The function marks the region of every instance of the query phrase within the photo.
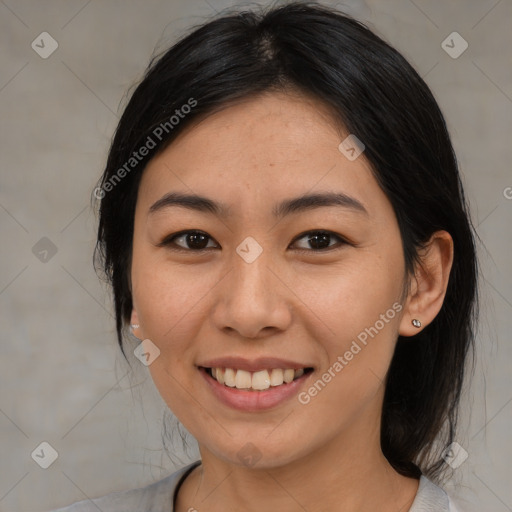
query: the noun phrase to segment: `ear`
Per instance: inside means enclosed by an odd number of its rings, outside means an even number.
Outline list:
[[[445,296],[453,260],[453,239],[447,231],[437,231],[431,237],[424,248],[419,251],[419,263],[415,264],[414,276],[411,276],[410,289],[405,302],[404,313],[401,319],[399,330],[401,336],[413,336],[433,321],[441,309]],[[414,318],[422,323],[420,328],[416,327],[411,323]]]
[[[136,337],[141,339],[140,336],[141,331],[140,324],[137,312],[136,312],[135,308],[133,308],[131,313],[130,324],[130,332]]]

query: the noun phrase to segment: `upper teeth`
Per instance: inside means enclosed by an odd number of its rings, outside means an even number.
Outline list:
[[[244,370],[238,370],[230,368],[211,368],[212,375],[217,381],[230,387],[235,387],[239,389],[267,390],[271,386],[278,386],[284,383],[289,383],[304,374],[304,369],[281,369],[263,370],[252,373]]]

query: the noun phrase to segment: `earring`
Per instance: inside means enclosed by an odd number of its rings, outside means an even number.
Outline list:
[[[138,328],[141,326],[138,324],[130,324],[130,329],[133,333],[133,330]]]
[[[413,319],[412,321],[412,325],[415,327],[420,328],[422,324],[421,325],[421,321],[417,319]]]

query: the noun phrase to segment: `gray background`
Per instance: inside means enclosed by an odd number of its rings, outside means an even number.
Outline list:
[[[96,223],[88,198],[101,173],[112,134],[121,111],[123,95],[144,70],[155,48],[166,48],[191,25],[200,23],[220,9],[236,3],[221,0],[141,1],[19,1],[0,1],[0,181],[0,330],[2,353],[0,364],[0,430],[1,434],[0,511],[42,511],[112,491],[149,484],[197,457],[194,444],[189,455],[181,455],[180,439],[172,449],[182,459],[169,460],[162,448],[162,415],[166,408],[142,365],[134,359],[132,372],[117,349],[109,292],[96,276],[91,263]],[[482,312],[475,377],[463,400],[463,427],[457,439],[469,455],[445,487],[470,511],[512,511],[512,487],[510,481],[512,388],[510,375],[512,296],[511,254],[512,190],[510,123],[512,117],[511,26],[512,4],[510,0],[436,1],[414,0],[332,2],[360,19],[396,47],[413,63],[432,89],[446,117],[460,163],[475,225],[482,242],[479,246],[482,268]],[[30,455],[43,440],[48,442],[58,451],[58,459],[47,469],[39,468]],[[58,50],[43,60],[30,45],[45,30],[58,42]],[[455,60],[440,45],[455,30],[470,44],[467,50]],[[43,236],[51,240],[58,252],[44,256],[33,248]]]

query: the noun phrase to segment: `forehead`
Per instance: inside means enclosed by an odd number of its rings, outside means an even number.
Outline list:
[[[216,197],[221,203],[256,208],[267,203],[270,198],[295,196],[318,190],[338,192],[357,197],[364,205],[372,194],[382,201],[386,199],[378,186],[364,154],[351,162],[337,147],[348,134],[338,127],[327,107],[320,102],[309,98],[281,93],[272,93],[238,102],[202,119],[186,128],[165,150],[150,161],[144,172],[141,184],[140,198],[155,201],[164,193],[174,190]]]
[[[275,163],[284,160],[291,162],[303,159],[314,146],[317,151],[325,150],[341,137],[341,130],[336,127],[336,122],[332,112],[322,103],[311,98],[294,93],[274,92],[244,99],[223,107],[218,111],[200,118],[184,130],[172,144],[177,149],[195,149],[196,156],[203,156],[207,154],[210,162],[233,160],[262,162],[266,161]]]

